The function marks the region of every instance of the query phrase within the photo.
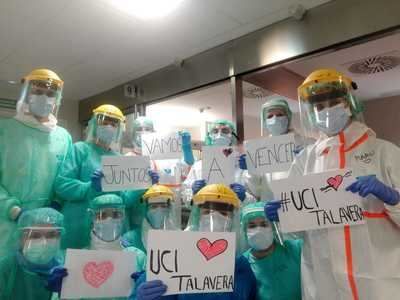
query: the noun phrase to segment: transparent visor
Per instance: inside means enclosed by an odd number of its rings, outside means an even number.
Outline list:
[[[96,114],[95,118],[95,127],[93,131],[94,136],[97,142],[108,146],[113,143],[119,144],[121,139],[122,135],[123,128],[121,120],[102,114]]]
[[[306,137],[318,138],[321,132],[319,129],[322,125],[325,128],[329,128],[331,124],[327,124],[333,120],[328,116],[329,115],[321,112],[328,111],[330,108],[342,105],[349,110],[352,114],[358,113],[359,106],[355,99],[352,95],[351,91],[344,82],[337,81],[333,82],[322,82],[313,84],[299,89],[300,113],[303,135]]]
[[[40,228],[36,227],[37,228],[28,228],[22,229],[21,246],[21,251],[26,260],[31,263],[41,265],[45,265],[49,263],[54,259],[60,255],[61,228],[48,227],[44,227]]]
[[[199,205],[200,214],[199,225],[199,231],[206,232],[231,232],[233,228],[234,206],[230,204],[214,202],[206,202],[206,203]]]
[[[43,118],[47,118],[51,115],[57,117],[58,112],[61,101],[62,91],[62,87],[51,81],[45,81],[33,80],[24,83],[20,100],[19,99],[18,109],[21,110],[25,114],[30,114],[36,117]]]
[[[146,213],[146,218],[149,223],[153,229],[161,230],[165,230],[170,229],[172,224],[171,215],[172,206],[171,205],[170,200],[166,200],[161,202],[150,202],[152,203],[147,202]]]
[[[266,218],[260,217],[259,218],[255,218],[253,219],[248,221],[246,228],[246,232],[249,230],[253,230],[261,228],[263,229],[266,228],[271,228],[272,230],[272,225]]]
[[[124,232],[125,217],[125,213],[124,209],[116,208],[106,208],[94,211],[93,216],[93,229],[92,227],[93,234],[101,240],[107,242],[111,242],[116,240],[120,238]]]

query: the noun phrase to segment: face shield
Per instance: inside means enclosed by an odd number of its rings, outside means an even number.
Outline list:
[[[27,261],[32,264],[44,266],[49,264],[56,259],[61,258],[60,244],[62,229],[48,225],[40,226],[26,228],[22,228],[20,248],[20,251],[25,259]]]
[[[113,207],[103,208],[93,211],[92,229],[93,235],[103,242],[113,242],[117,240],[121,237],[125,230],[125,211],[123,208]]]
[[[358,101],[354,98],[351,92],[352,88],[342,81],[329,81],[321,80],[317,83],[313,82],[307,85],[304,85],[299,88],[299,93],[301,120],[305,136],[313,136],[313,132],[317,132],[322,133],[328,136],[332,136],[337,134],[341,131],[354,119],[360,120],[360,114],[362,110],[361,106]]]
[[[58,111],[61,103],[62,91],[62,86],[58,82],[54,82],[50,80],[28,80],[24,82],[20,99],[19,100],[17,106],[18,113],[24,115],[32,115],[40,121],[48,121],[52,117],[57,118]]]
[[[271,136],[276,136],[283,135],[288,133],[289,127],[289,118],[285,109],[278,107],[271,107],[263,110],[262,115],[262,129],[267,131]],[[263,134],[264,136],[264,131]]]
[[[120,150],[121,146],[121,141],[122,135],[124,128],[124,124],[120,119],[105,115],[106,114],[96,113],[89,122],[88,127],[88,134],[87,141],[92,142],[105,147],[116,150]]]
[[[154,128],[151,126],[140,126],[134,131],[133,136],[133,141],[134,145],[138,148],[141,148],[142,146],[142,136],[146,134],[152,133],[154,132]]]
[[[233,227],[234,213],[234,206],[230,204],[225,203],[213,202],[206,202],[203,204],[199,205],[199,231],[206,232],[231,232]]]

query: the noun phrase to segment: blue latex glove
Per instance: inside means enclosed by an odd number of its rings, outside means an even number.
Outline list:
[[[194,158],[193,154],[191,141],[191,137],[190,133],[186,132],[179,132],[180,135],[182,139],[182,150],[184,158],[185,163],[189,165],[193,165],[194,163]]]
[[[52,292],[55,292],[60,293],[61,291],[63,278],[67,276],[68,276],[68,272],[66,268],[62,267],[56,267],[51,270],[49,275],[47,279],[47,284],[46,289]]]
[[[91,176],[91,184],[93,188],[96,192],[102,192],[101,178],[104,177],[104,174],[101,169],[96,169]]]
[[[156,184],[160,183],[159,182],[160,177],[158,173],[159,172],[157,172],[150,170],[149,169],[148,173],[151,179],[153,185]]]
[[[243,170],[247,170],[246,154],[242,154],[241,156],[240,154],[239,161],[239,168]]]
[[[167,291],[167,286],[160,280],[152,280],[154,281],[149,281],[142,284],[138,286],[136,299],[139,300],[157,300],[162,299],[162,295]]]
[[[194,195],[205,186],[206,186],[206,181],[203,179],[199,179],[201,180],[196,180],[192,185],[192,189],[193,195]]]
[[[267,219],[271,222],[279,222],[279,218],[278,211],[281,207],[281,201],[277,200],[273,200],[266,203],[264,207],[264,212]]]
[[[358,193],[361,197],[365,197],[370,194],[374,195],[376,197],[385,203],[389,205],[395,205],[399,203],[400,199],[400,195],[398,191],[390,187],[383,183],[378,179],[377,179],[375,175],[370,175],[366,176],[362,176],[358,177],[356,181],[346,188],[346,191],[350,191],[353,193]]]
[[[244,186],[240,184],[236,183],[234,183],[230,185],[230,187],[236,194],[241,202],[243,202],[245,200],[246,196],[246,190]]]

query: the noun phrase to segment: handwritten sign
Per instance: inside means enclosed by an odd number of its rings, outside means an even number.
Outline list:
[[[235,166],[237,159],[234,149],[231,147],[226,147],[206,146],[202,148],[202,178],[206,180],[207,184],[219,183],[228,185],[234,182]]]
[[[234,233],[199,232],[169,231],[151,230],[148,237],[147,266],[147,271],[146,275],[148,281],[158,279],[163,281],[168,287],[166,295],[176,294],[197,293],[207,293],[226,292],[233,291],[234,283],[234,276],[235,254],[236,241]]]
[[[288,171],[294,159],[295,151],[295,143],[293,134],[250,140],[244,142],[244,146],[246,151],[246,161],[249,173],[253,175],[263,175],[267,173]]]
[[[274,181],[270,183],[276,199],[281,201],[282,206],[279,212],[280,223],[282,232],[292,232],[325,228],[342,226],[346,224],[351,225],[365,223],[362,212],[361,199],[358,195],[345,191],[345,188],[356,180],[349,169],[333,171]]]
[[[131,294],[133,287],[133,282],[130,276],[135,272],[136,258],[134,252],[122,251],[101,251],[87,250],[67,249],[66,255],[65,266],[68,271],[68,276],[64,278],[62,286],[61,299],[68,299],[93,298],[127,297]]]
[[[138,189],[144,189],[151,186],[151,179],[147,172],[150,168],[150,161],[149,157],[139,156],[102,156],[102,169],[104,176],[102,179],[102,187],[103,191],[116,191]]]
[[[182,141],[181,137],[178,133],[174,133],[165,135],[161,135],[157,133],[151,133],[142,135],[142,150],[144,156],[149,156],[153,159],[177,159],[182,158]]]

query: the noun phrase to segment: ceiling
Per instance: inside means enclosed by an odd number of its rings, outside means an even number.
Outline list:
[[[286,68],[304,77],[308,75],[314,70],[322,68],[334,68],[352,78],[357,83],[358,87],[356,94],[360,100],[368,100],[393,96],[400,95],[400,33],[396,34],[355,46],[327,54],[321,55],[285,65]],[[350,67],[355,64],[364,66],[368,63],[370,67],[370,72],[375,67],[379,67],[380,62],[373,58],[377,56],[391,57],[397,61],[398,65],[386,71],[372,74],[356,74],[349,71]]]
[[[0,1],[0,81],[17,80],[34,68],[45,67],[55,70],[65,81],[65,98],[78,100],[101,92],[173,63],[177,59],[183,59],[288,17],[288,9],[292,4],[302,3],[307,9],[329,1],[322,0],[184,0],[175,12],[159,20],[140,20],[112,6],[110,0],[71,0],[65,1],[43,0],[28,1],[24,0]]]

